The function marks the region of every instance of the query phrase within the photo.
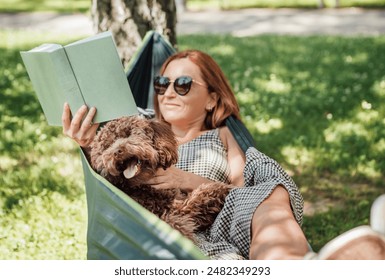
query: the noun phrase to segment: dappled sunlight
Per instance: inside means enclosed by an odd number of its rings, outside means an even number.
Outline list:
[[[373,148],[374,152],[380,154],[384,154],[385,156],[385,139],[381,139],[376,143],[374,143]]]
[[[5,155],[0,155],[0,171],[13,168],[17,166],[18,165],[18,161],[15,159],[9,156]]]
[[[312,167],[317,159],[317,155],[315,151],[307,148],[306,147],[290,146],[286,146],[281,151],[287,163],[293,167],[291,168],[295,168],[296,172],[296,173],[300,173],[307,168]]]
[[[325,141],[330,143],[337,142],[341,142],[345,136],[353,136],[351,135],[364,137],[368,136],[368,132],[363,124],[357,123],[353,123],[349,121],[343,121],[341,122],[335,122],[324,131],[324,133]]]
[[[368,102],[365,100],[364,99],[361,103],[361,105],[362,109],[367,110],[373,109],[372,108],[372,104]]]
[[[331,159],[330,164],[345,164],[344,173],[357,178],[367,178],[373,180],[380,180],[383,175],[383,162],[381,159],[385,154],[385,142],[380,133],[384,133],[383,129],[384,123],[383,118],[377,109],[381,109],[382,104],[377,104],[371,103],[366,100],[361,100],[356,109],[354,110],[355,114],[348,120],[332,121],[329,127],[325,129],[323,133],[325,141],[328,145],[328,149],[335,155]]]
[[[346,63],[349,64],[356,64],[367,63],[368,61],[369,56],[368,55],[366,52],[359,52],[354,55],[348,55],[343,58]]]
[[[210,47],[210,52],[215,53],[219,55],[232,56],[234,56],[236,51],[234,47],[230,45],[226,44],[222,44],[215,46],[211,48]]]
[[[256,84],[257,88],[259,88],[271,93],[280,94],[289,94],[292,88],[290,83],[285,82],[281,79],[275,74],[270,74],[269,80],[258,79],[258,78],[254,79],[254,83]]]
[[[380,119],[380,115],[378,111],[370,109],[372,108],[372,105],[370,103],[364,102],[362,104],[362,109],[364,109],[364,110],[357,112],[356,118],[363,124],[368,124],[376,121]]]
[[[360,175],[363,174],[369,178],[376,179],[380,179],[383,175],[381,170],[378,170],[377,164],[375,160],[368,160],[364,163],[358,163],[356,168],[357,169],[352,172],[353,173],[352,176],[354,176],[358,174]]]
[[[378,97],[385,98],[385,77],[384,77],[380,80],[375,82],[372,87],[373,91]]]
[[[244,88],[242,91],[237,93],[237,100],[238,98],[239,102],[246,103],[250,103],[253,105],[257,105],[253,103],[255,103],[258,101],[259,97],[254,91],[249,88]]]
[[[282,129],[283,125],[281,120],[279,119],[271,118],[266,121],[264,120],[259,120],[254,123],[254,127],[256,128],[259,133],[263,134],[267,134],[273,131],[274,130]]]

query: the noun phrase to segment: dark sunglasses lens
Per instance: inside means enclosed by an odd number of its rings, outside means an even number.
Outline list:
[[[192,78],[187,76],[184,76],[177,78],[174,83],[174,88],[176,92],[180,95],[186,95],[189,91],[191,87],[192,82]]]
[[[154,90],[156,94],[163,95],[166,91],[170,83],[169,79],[166,77],[159,76],[154,79]]]

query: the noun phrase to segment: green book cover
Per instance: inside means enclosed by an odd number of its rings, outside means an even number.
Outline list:
[[[89,108],[96,107],[97,111],[93,121],[100,123],[124,116],[138,114],[137,108],[111,33],[107,31],[64,46],[57,44],[44,44],[28,51],[20,52],[25,66],[49,125],[62,126],[61,118],[64,103],[68,101],[73,115],[85,103]]]

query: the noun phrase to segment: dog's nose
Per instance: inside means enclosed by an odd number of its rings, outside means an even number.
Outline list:
[[[122,154],[122,150],[118,149],[120,150],[118,150],[114,152],[114,156],[116,157]]]

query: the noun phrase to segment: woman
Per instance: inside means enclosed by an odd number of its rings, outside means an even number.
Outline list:
[[[179,144],[179,161],[175,166],[165,170],[159,170],[156,176],[148,183],[157,188],[177,187],[191,190],[210,180],[218,180],[238,186],[229,195],[223,208],[209,232],[198,234],[200,241],[198,245],[208,256],[218,259],[233,258],[266,259],[301,259],[308,251],[307,241],[301,229],[303,200],[294,183],[274,160],[251,148],[244,154],[224,123],[226,118],[231,115],[240,118],[239,108],[230,86],[221,69],[209,55],[196,50],[180,52],[172,56],[165,62],[160,71],[160,76],[155,79],[154,84],[155,95],[154,100],[156,117],[170,124]],[[70,110],[66,103],[63,113],[63,132],[85,149],[90,145],[98,127],[92,120],[97,109],[91,108],[88,114],[85,105],[76,113],[71,121]]]

